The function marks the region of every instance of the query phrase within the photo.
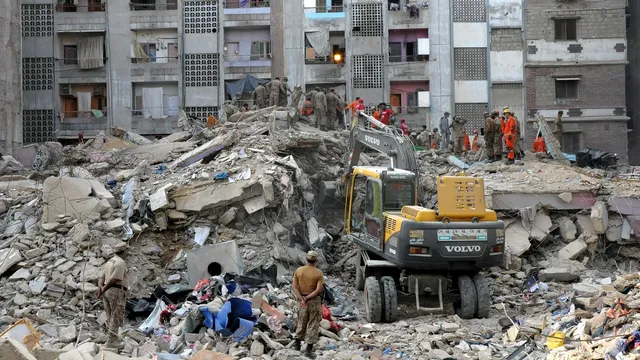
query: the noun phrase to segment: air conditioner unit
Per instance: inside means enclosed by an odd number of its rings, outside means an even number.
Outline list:
[[[94,88],[93,93],[94,96],[105,96],[105,88],[101,86]]]
[[[60,84],[59,91],[59,95],[62,96],[76,96],[76,93],[74,84]]]
[[[417,107],[408,107],[407,109],[407,113],[417,113],[418,111]]]

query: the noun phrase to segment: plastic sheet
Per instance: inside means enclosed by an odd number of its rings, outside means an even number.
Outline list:
[[[167,309],[167,306],[162,300],[158,299],[155,307],[153,311],[145,321],[140,325],[139,330],[144,333],[149,333],[159,326],[160,322],[160,317],[162,312]]]

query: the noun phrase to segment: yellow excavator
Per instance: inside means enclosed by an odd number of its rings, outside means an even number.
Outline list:
[[[360,248],[356,270],[356,283],[359,290],[364,290],[365,317],[371,322],[394,322],[397,316],[398,293],[415,297],[417,309],[434,312],[444,310],[443,295],[452,300],[456,311],[461,318],[488,317],[491,303],[487,280],[478,272],[483,269],[502,265],[505,240],[504,224],[485,204],[483,179],[469,176],[443,176],[437,178],[438,209],[427,209],[418,204],[422,200],[419,170],[412,141],[395,128],[384,124],[362,112],[357,112],[357,123],[351,129],[351,151],[341,181],[336,184],[324,184],[326,197],[344,196],[344,224],[346,235]],[[384,154],[390,158],[389,167],[357,166],[362,151],[367,148]],[[424,295],[438,296],[439,307],[426,308],[419,304]]]

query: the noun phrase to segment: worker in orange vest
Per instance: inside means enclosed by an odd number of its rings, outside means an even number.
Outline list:
[[[356,97],[356,99],[351,103],[347,106],[345,108],[346,111],[350,110],[352,119],[355,114],[357,105],[359,104],[360,97]]]
[[[466,130],[465,128],[465,130],[463,144],[464,150],[465,152],[470,150],[470,139],[468,134]]]
[[[533,148],[535,153],[546,153],[547,151],[546,147],[546,143],[541,133],[539,132],[536,139],[534,140],[533,144]]]
[[[472,142],[472,146],[471,147],[473,151],[479,151],[479,146],[478,148],[477,142],[479,135],[479,134],[478,130],[474,130],[474,138]]]
[[[504,108],[503,112],[506,118],[504,131],[505,141],[508,153],[507,156],[507,164],[513,164],[515,160],[515,150],[514,152],[516,138],[517,134],[517,125],[516,121],[511,112],[509,108]]]

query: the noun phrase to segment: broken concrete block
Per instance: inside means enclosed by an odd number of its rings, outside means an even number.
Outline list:
[[[596,296],[603,292],[602,285],[594,284],[580,283],[576,283],[571,285],[574,291],[575,291],[577,296],[587,297],[591,297]]]
[[[593,225],[594,231],[595,229],[596,234],[603,234],[606,232],[608,225],[608,212],[606,204],[602,201],[597,201],[594,205],[591,210],[591,218]]]
[[[612,215],[609,219],[607,227],[605,233],[608,240],[612,242],[619,242],[622,238],[622,231],[623,221],[621,215]]]
[[[566,192],[558,194],[558,197],[564,201],[564,202],[569,203],[572,201],[572,193]]]
[[[506,245],[509,249],[512,255],[518,257],[525,253],[529,249],[531,245],[529,238],[529,233],[523,226],[520,221],[516,221],[507,227],[505,234],[505,241]]]
[[[171,134],[163,138],[158,141],[160,143],[169,143],[186,141],[187,140],[192,136],[190,132],[184,131],[180,131]]]
[[[226,273],[243,274],[243,263],[242,256],[235,241],[228,241],[226,242],[205,246],[186,252],[187,272],[190,286],[194,286],[203,278],[208,278]]]
[[[18,249],[10,248],[6,248],[4,249],[0,249],[0,259],[3,259],[0,263],[0,275],[1,275],[14,265],[21,261],[23,258]]]
[[[558,257],[564,259],[571,260],[575,259],[585,251],[587,250],[587,245],[585,241],[581,239],[578,239],[564,246],[558,253]]]
[[[575,224],[580,235],[584,234],[589,235],[595,235],[596,233],[590,216],[584,215],[577,215]]]
[[[54,231],[61,226],[63,225],[57,222],[52,222],[54,223],[41,223],[41,226],[44,231]]]
[[[172,189],[175,186],[171,183],[165,185],[161,187],[155,192],[149,196],[149,203],[150,207],[153,212],[168,207],[169,203],[169,199],[166,192]]]
[[[13,360],[37,360],[27,349],[24,345],[17,341],[13,339],[2,339],[0,342],[0,359]]]
[[[232,207],[226,211],[220,218],[219,220],[220,224],[225,226],[235,219],[238,210],[236,207]]]
[[[80,244],[86,240],[90,233],[88,225],[85,223],[78,223],[69,231],[68,235],[71,236],[72,241],[76,244]]]
[[[68,177],[56,178],[58,177],[49,177],[44,181],[43,188],[42,197],[44,205],[42,220],[43,223],[49,223],[56,222],[59,215],[66,215],[71,216],[81,221],[86,220],[99,220],[101,213],[110,207],[108,200],[102,205],[100,199],[90,196],[92,192],[91,184],[87,180],[83,179]]]
[[[311,219],[307,221],[308,238],[310,243],[313,248],[321,248],[325,242],[329,237],[323,228],[321,228],[318,222],[315,218],[311,218]]]
[[[59,331],[59,337],[58,337],[60,342],[67,343],[71,342],[75,340],[77,336],[77,330],[75,326],[76,325],[71,325],[67,326],[61,326],[58,331]]]
[[[273,230],[277,235],[281,235],[287,232],[287,230],[281,223],[277,222],[273,225]]]
[[[251,345],[250,349],[250,353],[252,357],[260,357],[264,354],[265,350],[265,346],[260,341],[256,340],[254,340]]]
[[[187,219],[187,215],[184,213],[173,209],[168,212],[168,218],[174,221],[185,220]]]
[[[536,215],[531,227],[531,238],[536,239],[534,240],[540,241],[544,240],[549,234],[550,230],[553,225],[551,220],[549,216],[544,212],[540,211]]]
[[[577,231],[576,225],[574,223],[571,218],[563,216],[557,219],[560,234],[564,240],[570,241],[576,239]]]
[[[28,269],[22,268],[20,269],[19,269],[14,273],[10,276],[9,280],[14,281],[20,280],[24,280],[28,279],[30,275],[30,271]]]
[[[27,303],[28,301],[27,297],[19,293],[14,296],[13,300],[12,300],[15,305],[21,306]]]
[[[3,232],[4,236],[8,237],[12,237],[16,235],[21,234],[24,228],[24,224],[23,221],[19,220],[15,220],[8,223],[5,228]]]
[[[631,231],[632,229],[630,223],[626,217],[623,217],[623,221],[621,233],[621,238],[624,240],[629,240],[631,236]]]
[[[575,281],[579,279],[579,275],[572,271],[571,269],[563,267],[554,267],[540,270],[539,275],[539,280],[544,282],[551,281],[567,282],[571,282]]]
[[[243,201],[243,206],[248,214],[252,214],[268,206],[268,202],[263,194],[249,199],[244,202]]]
[[[32,294],[37,295],[41,294],[45,289],[47,285],[46,281],[46,277],[42,276],[40,276],[30,281],[28,285],[30,290]]]
[[[221,207],[257,196],[262,194],[263,189],[256,176],[246,180],[239,180],[232,183],[226,182],[221,183],[213,181],[209,181],[193,185],[189,185],[173,190],[172,197],[176,204],[176,210],[187,212],[200,212]]]
[[[35,234],[38,230],[37,224],[38,222],[38,218],[34,216],[32,216],[27,219],[24,224],[24,228],[25,232],[27,235],[31,235]]]
[[[219,136],[208,142],[182,155],[171,164],[169,166],[170,169],[174,169],[178,167],[186,167],[209,156],[213,155],[225,148],[235,143],[239,135],[237,131],[233,130],[224,135]]]
[[[123,228],[125,224],[125,221],[122,219],[116,219],[106,222],[106,228],[108,231],[112,231],[119,230]]]
[[[110,206],[116,208],[117,204],[116,200],[112,193],[104,187],[104,186],[100,181],[93,179],[87,179],[91,185],[93,191],[92,195],[93,195],[99,199],[106,199],[110,205]]]

